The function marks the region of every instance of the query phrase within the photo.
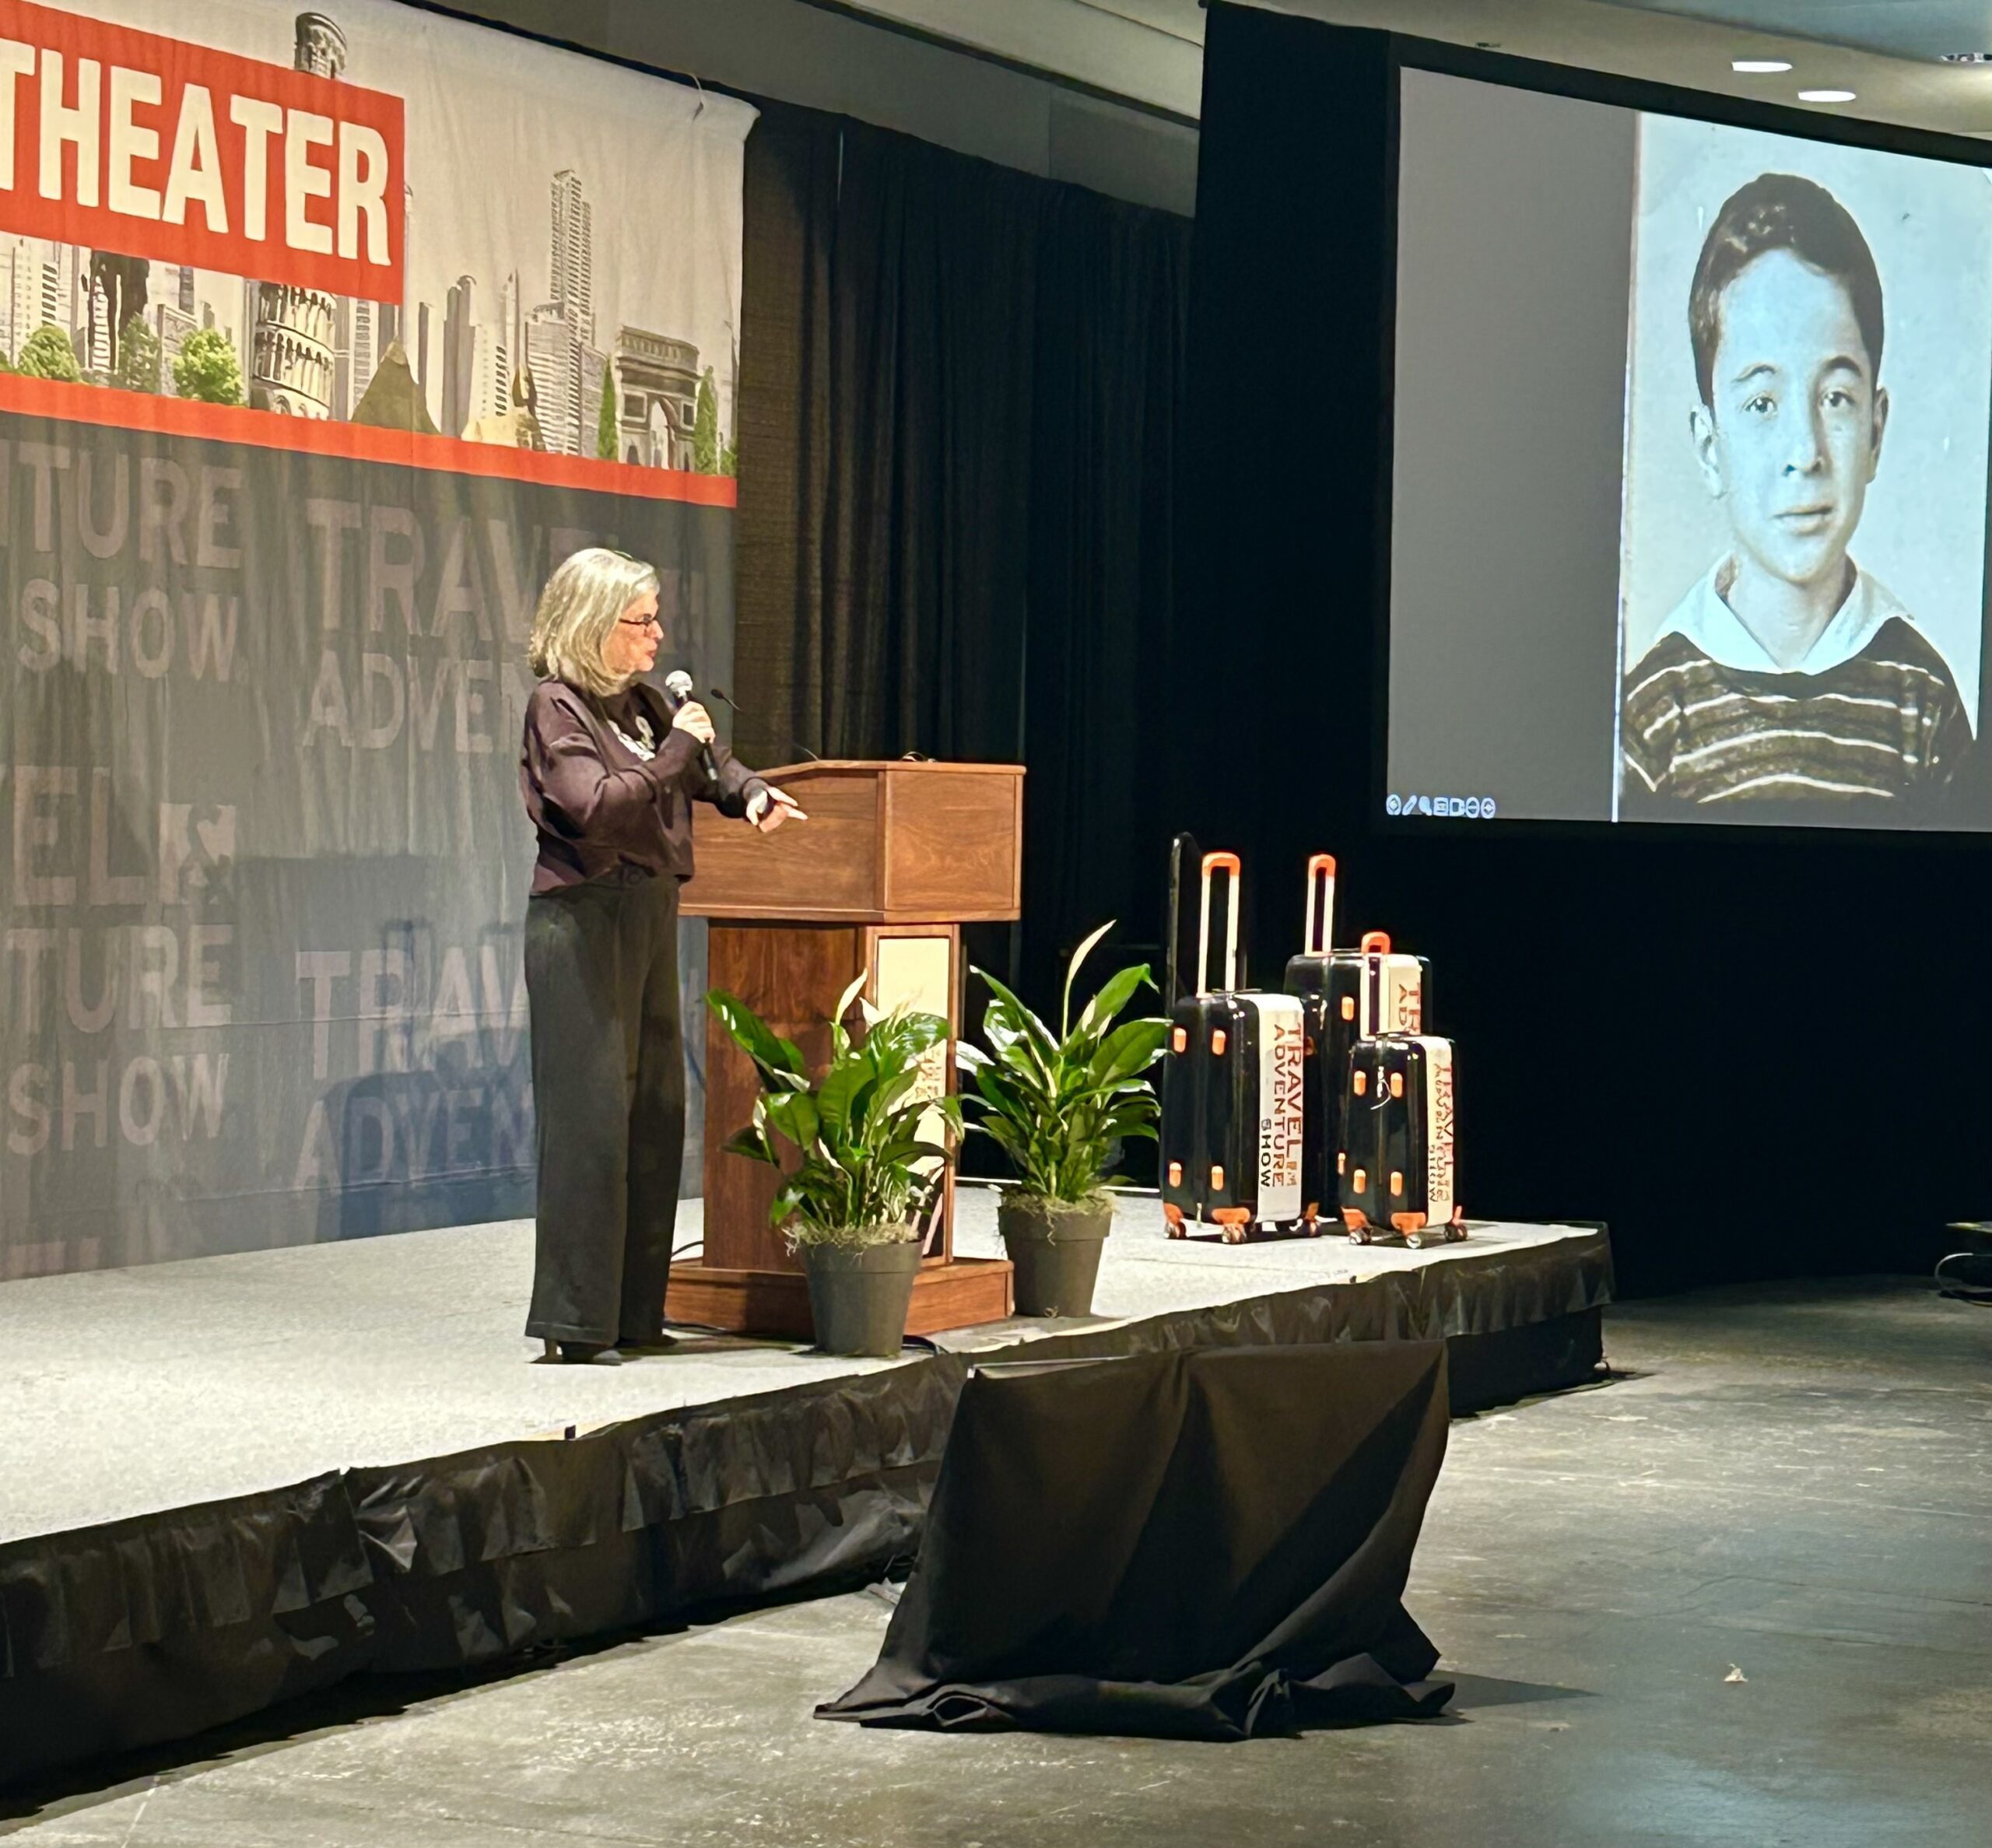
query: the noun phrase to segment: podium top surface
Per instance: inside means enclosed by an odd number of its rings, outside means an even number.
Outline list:
[[[1023,767],[1014,765],[901,760],[817,760],[759,772],[794,794],[809,818],[765,836],[703,804],[693,804],[695,876],[682,893],[686,914],[734,921],[894,924],[1008,920],[1020,915]]]
[[[956,776],[991,776],[1021,780],[1025,773],[1022,766],[1001,763],[961,763],[923,759],[905,759],[872,760],[834,759],[818,758],[756,772],[767,780],[786,782],[824,773],[870,775],[879,773]]]

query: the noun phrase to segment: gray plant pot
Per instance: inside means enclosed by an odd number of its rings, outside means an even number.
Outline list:
[[[807,1278],[816,1345],[825,1352],[840,1355],[892,1358],[901,1352],[913,1287],[921,1257],[919,1242],[910,1239],[857,1247],[821,1243],[804,1245],[800,1253]]]
[[[1006,1193],[998,1205],[998,1227],[1013,1267],[1015,1313],[1030,1316],[1075,1317],[1089,1314],[1104,1242],[1111,1229],[1115,1211],[1110,1201],[1098,1206],[1053,1208],[1037,1198]]]

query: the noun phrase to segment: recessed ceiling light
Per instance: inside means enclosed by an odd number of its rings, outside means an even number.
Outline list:
[[[1777,59],[1744,59],[1732,60],[1732,71],[1740,74],[1775,74],[1789,72],[1794,68],[1789,61]]]
[[[1848,89],[1809,89],[1797,92],[1799,100],[1804,102],[1819,103],[1841,103],[1856,100],[1856,93]]]

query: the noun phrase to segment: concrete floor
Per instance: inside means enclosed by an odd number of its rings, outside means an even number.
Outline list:
[[[530,1842],[977,1848],[1303,1842],[1629,1848],[1682,1843],[1969,1848],[1992,1834],[1992,1312],[1939,1301],[1920,1285],[1875,1282],[1719,1293],[1607,1312],[1615,1383],[1457,1424],[1408,1598],[1460,1683],[1450,1720],[1221,1747],[1042,1738],[873,1734],[809,1719],[810,1706],[854,1681],[876,1652],[888,1611],[866,1594],[791,1607],[565,1659],[542,1670],[237,1750],[231,1757],[48,1806],[19,1829],[33,1848],[510,1848]]]

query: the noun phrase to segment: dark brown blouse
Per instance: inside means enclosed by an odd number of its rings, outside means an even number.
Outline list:
[[[763,782],[719,744],[712,745],[717,777],[707,777],[696,739],[672,728],[672,711],[663,694],[640,681],[619,695],[600,699],[551,678],[540,681],[528,700],[524,721],[520,784],[527,810],[538,834],[538,855],[530,890],[537,895],[632,868],[688,880],[693,874],[690,800],[710,801],[725,814],[740,818]],[[647,721],[656,754],[647,762],[620,742],[614,727],[640,739]]]

